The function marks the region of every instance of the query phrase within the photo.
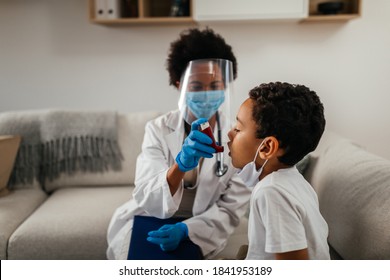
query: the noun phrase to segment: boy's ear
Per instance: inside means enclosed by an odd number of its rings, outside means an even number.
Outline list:
[[[261,148],[259,153],[261,158],[264,159],[269,159],[275,156],[279,150],[279,141],[273,136],[269,136],[271,137],[267,137],[263,144],[263,147]]]
[[[176,81],[175,85],[178,90],[180,86],[180,82],[178,81]]]

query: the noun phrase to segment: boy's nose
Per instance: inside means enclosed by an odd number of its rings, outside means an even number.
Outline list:
[[[232,129],[228,131],[230,132],[227,133],[227,135],[230,141],[231,139],[232,141]]]

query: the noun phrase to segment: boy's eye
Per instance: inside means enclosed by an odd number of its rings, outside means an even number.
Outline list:
[[[235,128],[234,127],[234,132],[236,132],[236,133],[240,131],[239,129]]]

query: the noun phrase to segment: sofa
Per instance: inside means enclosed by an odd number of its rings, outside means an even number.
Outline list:
[[[123,156],[122,169],[117,171],[111,170],[104,172],[85,172],[79,171],[72,175],[62,174],[53,180],[45,180],[44,184],[36,180],[27,184],[18,184],[12,187],[10,194],[0,198],[0,259],[79,259],[106,259],[106,252],[107,244],[106,237],[109,221],[115,209],[130,198],[133,188],[136,158],[140,152],[146,122],[158,116],[159,112],[139,112],[126,114],[117,113],[117,122],[118,142]],[[14,121],[20,121],[24,119],[19,117]]]
[[[0,198],[0,259],[91,259],[105,259],[107,245],[106,236],[108,224],[115,209],[130,198],[134,185],[135,162],[140,151],[146,122],[158,116],[159,112],[139,112],[126,114],[118,113],[118,142],[123,155],[122,170],[99,173],[78,172],[74,175],[62,174],[58,178],[40,183],[36,180],[30,184],[15,185],[8,195]],[[320,209],[329,226],[329,242],[332,259],[390,259],[390,161],[374,155],[353,142],[330,131],[326,131],[323,136],[317,149],[311,153],[301,168],[304,175],[318,193]],[[234,259],[241,246],[248,243],[247,232],[247,217],[245,216],[236,230],[230,237],[224,250],[217,255],[215,259]]]

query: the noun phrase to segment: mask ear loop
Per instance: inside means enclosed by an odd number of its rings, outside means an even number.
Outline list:
[[[257,150],[253,161],[256,161],[256,159],[262,146],[266,139],[265,137],[259,146]]]
[[[256,152],[253,162],[255,163],[256,161],[256,159],[260,151],[262,146],[266,139],[265,137],[259,146]],[[268,161],[268,159],[266,159],[262,166],[261,166],[257,171],[264,167]]]

